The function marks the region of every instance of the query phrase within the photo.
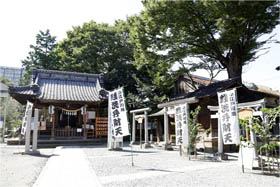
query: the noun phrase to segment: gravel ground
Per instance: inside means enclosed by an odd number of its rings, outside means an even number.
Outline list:
[[[153,186],[222,186],[275,186],[279,187],[280,182],[280,178],[275,176],[270,176],[261,174],[261,171],[255,170],[251,171],[246,169],[244,175],[238,166],[236,158],[232,157],[227,161],[218,162],[202,156],[195,160],[189,160],[185,157],[180,157],[178,151],[166,151],[151,149],[142,150],[136,147],[134,149],[134,167],[131,166],[131,157],[130,148],[126,147],[121,151],[109,151],[103,146],[97,147],[83,147],[84,151],[101,184],[106,187],[117,186],[146,186],[144,187]]]
[[[40,173],[42,169],[45,165],[49,157],[51,156],[54,149],[41,149],[39,150],[41,154],[36,156],[29,155],[17,154],[20,152],[24,152],[24,146],[8,146],[0,143],[0,186],[3,187],[31,186],[33,185]]]

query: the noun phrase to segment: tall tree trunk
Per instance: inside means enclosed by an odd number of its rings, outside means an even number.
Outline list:
[[[226,67],[228,75],[229,80],[230,79],[233,78],[237,78],[240,83],[242,83],[242,63],[238,57],[234,56],[233,58],[229,60],[229,63],[227,63],[227,67]]]

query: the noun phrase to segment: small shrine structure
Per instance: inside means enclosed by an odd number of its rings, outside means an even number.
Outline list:
[[[28,86],[9,87],[9,92],[11,96],[19,102],[24,105],[29,101],[33,103],[33,109],[39,109],[39,130],[38,139],[92,139],[107,136],[107,108],[108,104],[107,97],[107,91],[104,89],[103,84],[102,76],[98,74],[93,74],[70,72],[57,71],[53,70],[33,69],[31,81]]]

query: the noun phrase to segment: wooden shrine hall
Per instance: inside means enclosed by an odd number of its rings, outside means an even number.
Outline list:
[[[101,75],[71,72],[66,72],[50,70],[37,69],[33,69],[31,81],[28,86],[16,87],[10,87],[9,90],[10,95],[19,102],[24,105],[29,101],[33,103],[33,112],[35,108],[39,109],[39,114],[38,139],[88,139],[99,138],[107,135],[107,109],[108,103],[107,96],[107,92],[103,87],[103,81]]]

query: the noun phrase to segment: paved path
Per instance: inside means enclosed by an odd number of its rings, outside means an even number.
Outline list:
[[[88,186],[93,187],[97,187],[101,186],[99,181],[94,172],[90,167],[90,165],[87,160],[82,149],[79,147],[59,147],[54,151],[54,155],[50,158],[40,174],[37,180],[33,186],[36,187],[50,187],[73,186],[78,187],[76,186],[86,187]]]

